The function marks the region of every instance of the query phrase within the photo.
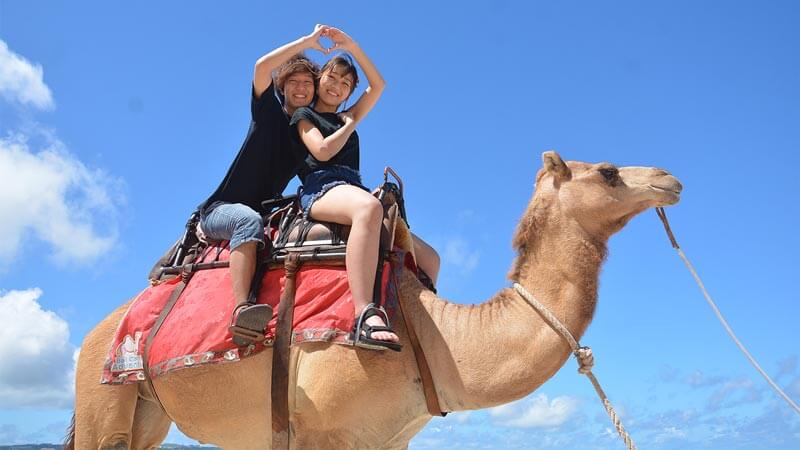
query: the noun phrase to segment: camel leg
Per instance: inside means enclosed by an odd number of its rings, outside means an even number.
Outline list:
[[[86,336],[82,346],[76,369],[75,425],[74,430],[74,449],[125,449],[130,446],[134,417],[137,406],[138,386],[134,385],[108,386],[99,384],[104,361],[117,325],[127,309],[127,304],[111,314]]]
[[[131,449],[136,450],[140,449],[145,450],[158,448],[158,445],[163,442],[167,435],[172,421],[164,412],[160,405],[154,402],[140,398],[137,404],[134,417],[132,431]]]

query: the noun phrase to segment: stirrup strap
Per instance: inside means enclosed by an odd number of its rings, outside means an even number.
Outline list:
[[[301,264],[297,253],[290,253],[285,261],[286,279],[283,293],[279,302],[273,352],[271,384],[272,450],[289,449],[290,420],[289,409],[289,361],[293,322],[293,314],[296,289],[296,274]]]
[[[449,412],[442,411],[437,394],[435,385],[430,368],[416,332],[406,312],[408,308],[405,307],[403,297],[399,292],[397,279],[394,284],[397,291],[398,305],[406,326],[408,337],[412,347],[419,371],[428,411],[431,416],[446,416]],[[396,264],[402,264],[402,261],[396,261]]]

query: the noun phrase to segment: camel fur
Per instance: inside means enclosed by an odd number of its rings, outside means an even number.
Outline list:
[[[569,347],[514,290],[505,287],[486,302],[476,305],[463,305],[444,300],[422,286],[410,272],[403,271],[398,288],[407,307],[393,326],[405,347],[401,353],[371,351],[324,343],[309,343],[292,348],[290,365],[291,448],[405,449],[413,437],[430,421],[415,360],[406,333],[405,322],[413,323],[429,361],[442,408],[448,412],[486,408],[520,399],[534,391],[560,369],[570,354]],[[522,216],[512,242],[517,253],[508,278],[520,283],[565,324],[577,339],[583,335],[595,311],[599,273],[605,257],[607,240],[633,217],[648,208],[676,204],[682,187],[678,180],[662,169],[639,167],[616,167],[607,163],[564,162],[554,151],[542,154],[543,168],[537,175],[535,191]],[[98,325],[85,339],[77,366],[75,417],[67,447],[80,449],[157,448],[173,421],[184,434],[199,441],[234,450],[269,449],[271,445],[270,394],[271,350],[235,363],[203,366],[162,375],[154,383],[163,411],[144,384],[120,386],[98,384],[104,357],[116,326],[126,307],[121,307]]]

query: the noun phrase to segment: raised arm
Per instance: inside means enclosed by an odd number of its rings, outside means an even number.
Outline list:
[[[382,94],[385,87],[385,82],[375,66],[356,42],[348,35],[339,29],[332,27],[328,27],[326,35],[333,41],[334,45],[330,50],[341,49],[347,51],[353,56],[367,78],[368,85],[364,92],[349,110],[353,115],[354,120],[356,124],[362,120],[374,106]]]
[[[317,49],[327,54],[330,50],[323,48],[319,41],[320,38],[326,36],[330,27],[318,24],[312,33],[275,49],[258,59],[255,65],[253,83],[256,97],[260,98],[263,92],[267,90],[272,82],[272,74],[274,70],[287,61],[294,55],[308,49]]]

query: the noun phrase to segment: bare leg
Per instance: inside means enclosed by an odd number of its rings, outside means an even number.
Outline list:
[[[256,255],[258,242],[254,241],[250,241],[242,244],[232,251],[230,257],[230,270],[232,281],[234,296],[237,303],[245,302],[248,298],[252,280],[255,272],[256,262]]]
[[[435,285],[437,280],[440,267],[440,258],[436,250],[416,235],[412,233],[412,235],[414,250],[419,268],[424,271]]]
[[[376,267],[377,267],[380,230],[382,221],[383,209],[378,200],[367,192],[351,185],[341,185],[333,188],[313,203],[310,214],[315,220],[338,223],[351,226],[346,252],[346,265],[349,283],[357,315],[372,301]],[[387,332],[374,332],[371,337],[377,340],[400,341],[396,334]],[[386,325],[379,316],[372,316],[365,321],[374,326]]]

